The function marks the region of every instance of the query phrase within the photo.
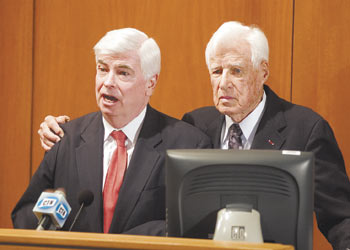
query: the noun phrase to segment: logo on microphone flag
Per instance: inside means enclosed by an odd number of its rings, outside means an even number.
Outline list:
[[[61,203],[61,205],[60,203],[56,210],[56,215],[59,220],[65,220],[67,218],[68,214],[68,208],[64,205],[66,204]]]
[[[43,199],[44,200],[39,201],[38,206],[39,208],[44,209],[48,209],[54,207],[58,201],[59,200],[55,197],[47,197]]]

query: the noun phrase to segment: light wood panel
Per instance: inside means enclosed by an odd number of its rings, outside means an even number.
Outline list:
[[[31,108],[32,86],[32,39],[33,1],[29,0],[22,0],[12,1],[0,0],[0,104],[1,108],[0,113],[1,120],[0,125],[1,136],[0,153],[0,227],[12,227],[12,223],[10,218],[10,214],[17,201],[29,182],[29,174],[31,153],[30,149],[31,125]]]
[[[214,1],[208,0],[131,0],[127,1],[115,0],[37,0],[35,6],[36,13],[35,20],[36,25],[34,77],[35,81],[34,97],[33,142],[33,171],[42,159],[43,151],[40,147],[36,132],[40,123],[47,114],[67,114],[74,118],[88,112],[96,110],[94,91],[94,78],[95,70],[92,48],[97,41],[109,30],[125,27],[134,27],[145,32],[156,40],[161,48],[162,56],[162,69],[159,82],[150,104],[168,114],[180,118],[183,113],[198,107],[212,104],[212,97],[208,74],[204,58],[205,46],[213,32],[225,21],[236,20],[249,24],[258,24],[266,33],[270,41],[271,51],[271,75],[269,84],[280,94],[289,100],[290,91],[292,24],[293,5],[291,0],[282,1],[278,0],[218,0]],[[279,20],[278,25],[275,20]]]
[[[167,237],[147,236],[143,236],[116,234],[90,233],[41,231],[27,230],[6,230],[0,229],[0,249],[5,250],[14,249],[18,250],[22,249],[31,250],[38,249],[38,247],[53,250],[70,249],[93,250],[107,249],[111,250],[125,249],[160,250],[222,250],[226,249],[235,250],[294,250],[294,246],[268,243],[264,244],[250,243],[241,243],[225,241],[219,241],[199,239],[194,239]]]
[[[311,1],[295,0],[295,30],[293,65],[293,89],[292,94],[294,102],[310,107],[327,119],[330,123],[335,133],[339,145],[342,150],[346,162],[348,175],[350,172],[350,147],[348,146],[350,142],[350,136],[349,132],[350,122],[347,103],[350,90],[350,85],[348,84],[350,77],[350,28],[349,30],[350,17],[349,13],[350,7],[350,1],[342,0],[333,0]],[[326,240],[315,229],[315,244],[314,249],[332,249]]]

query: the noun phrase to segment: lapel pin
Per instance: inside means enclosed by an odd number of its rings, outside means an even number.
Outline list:
[[[271,144],[273,146],[276,144],[269,139],[268,141],[270,145]]]

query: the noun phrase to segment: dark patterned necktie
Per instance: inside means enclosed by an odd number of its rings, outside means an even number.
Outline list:
[[[237,124],[232,124],[229,129],[228,136],[229,141],[228,143],[229,149],[241,149],[243,148],[242,141],[242,137],[241,139],[242,133],[242,131],[239,125]]]

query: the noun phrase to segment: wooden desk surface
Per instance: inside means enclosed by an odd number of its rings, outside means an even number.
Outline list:
[[[0,249],[13,250],[24,249],[28,250],[47,249],[53,250],[64,249],[87,249],[91,250],[98,249],[122,249],[167,250],[182,250],[186,249],[191,250],[227,249],[236,250],[294,250],[294,247],[280,244],[267,244],[239,243],[197,239],[191,239],[168,237],[142,236],[114,234],[66,232],[58,231],[40,231],[30,230],[8,229],[0,229]]]

